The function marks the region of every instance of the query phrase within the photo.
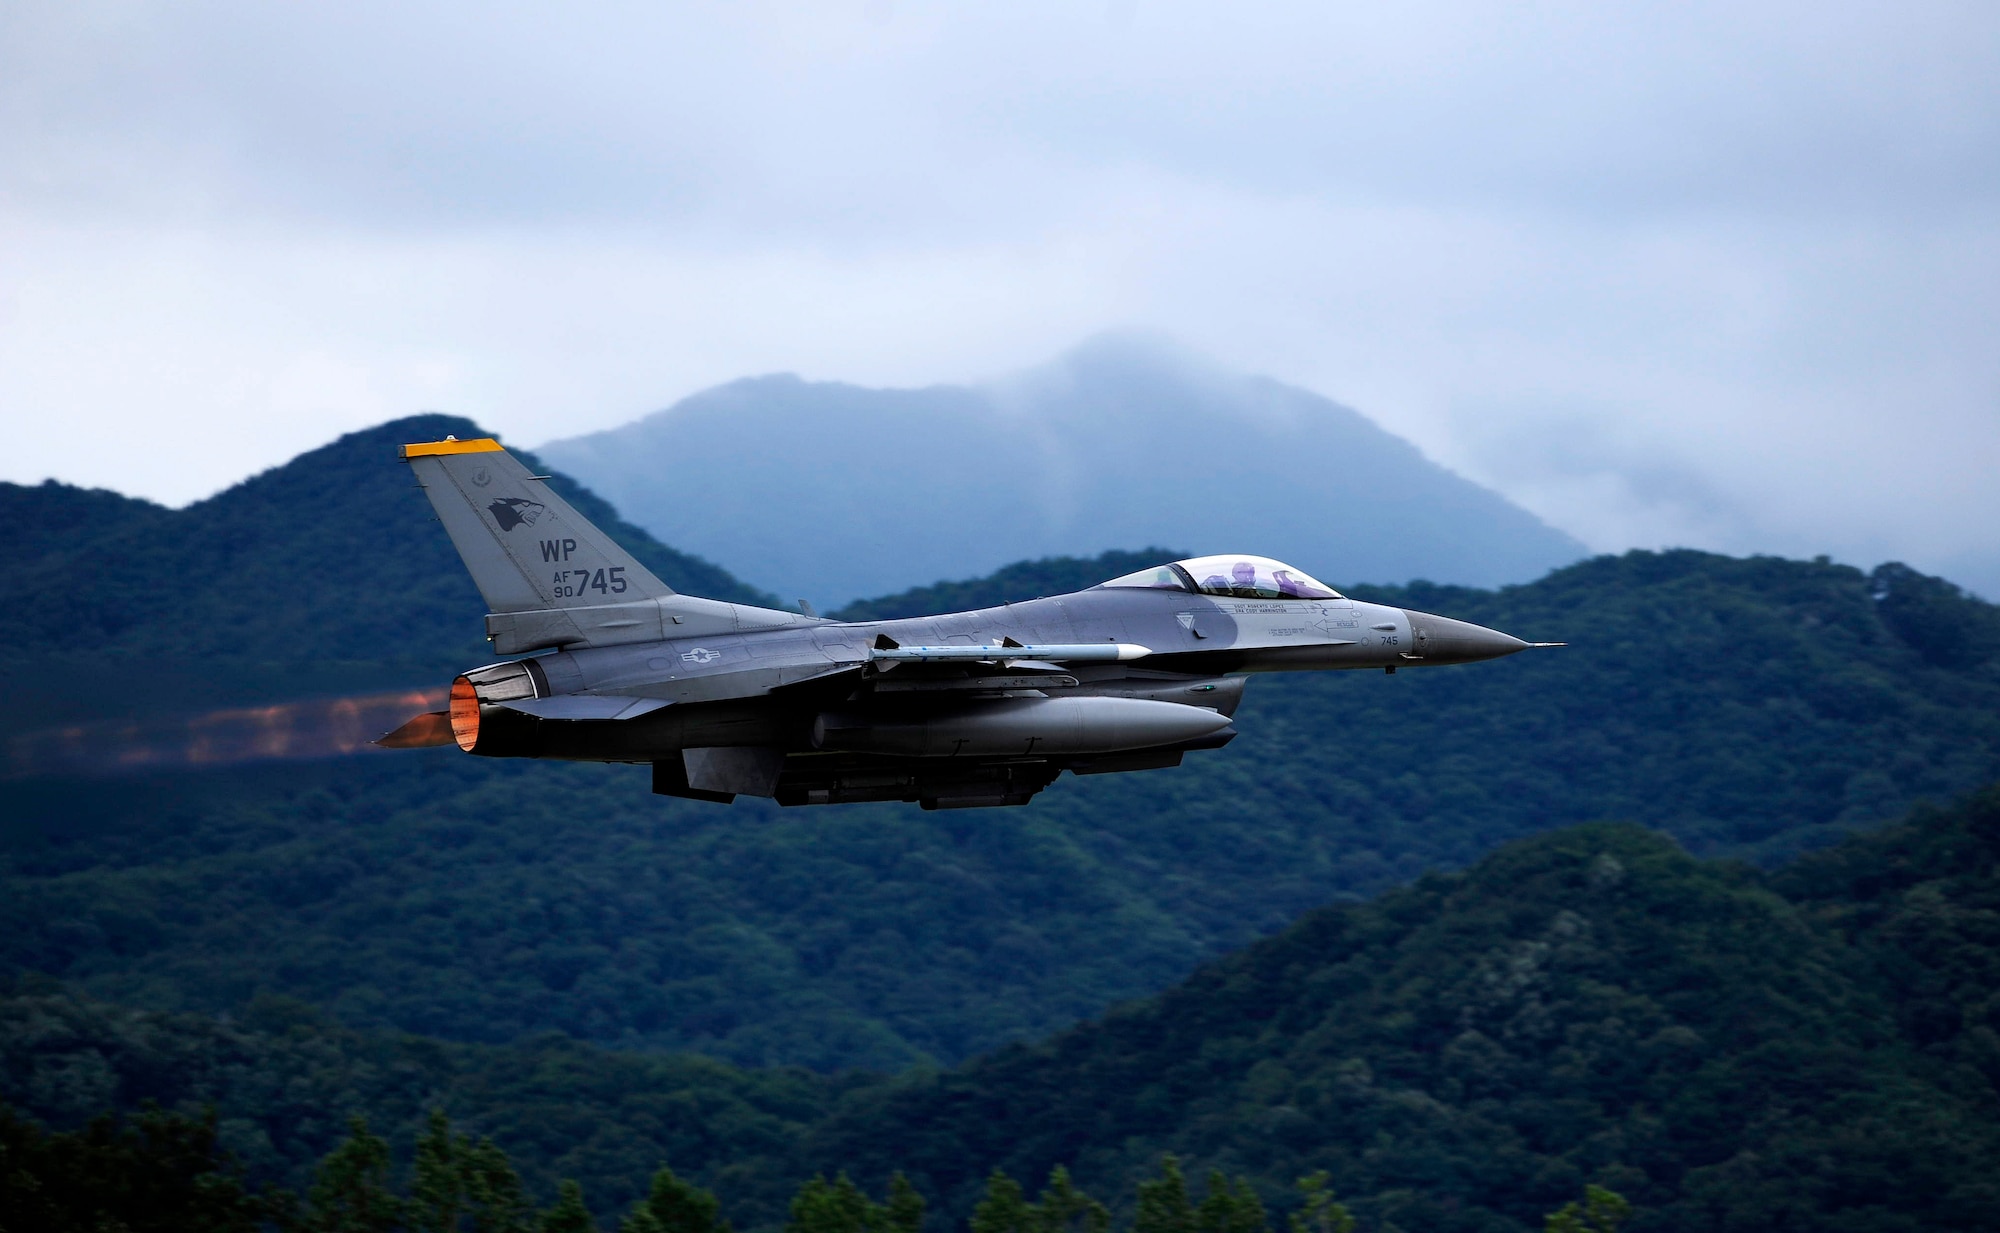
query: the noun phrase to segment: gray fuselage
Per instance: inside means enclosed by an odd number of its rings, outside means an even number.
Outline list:
[[[1447,618],[1349,599],[1227,598],[1185,592],[1102,588],[952,614],[865,622],[835,622],[752,608],[739,608],[745,630],[548,654],[534,659],[537,696],[643,698],[671,704],[619,724],[538,724],[543,740],[505,740],[476,752],[618,761],[647,759],[690,747],[763,746],[799,753],[813,751],[812,721],[829,706],[882,710],[952,707],[998,696],[1112,696],[1176,702],[1233,714],[1246,674],[1281,671],[1413,667],[1465,663],[1514,653],[1528,644],[1506,634]],[[920,680],[912,665],[873,663],[870,650],[881,639],[904,645],[1136,644],[1151,653],[1133,662],[1045,665],[1020,673],[989,664],[986,675],[942,675],[930,664]]]
[[[1503,633],[1419,612],[1349,600],[1290,564],[1251,555],[1190,558],[1138,571],[1083,591],[946,615],[850,623],[678,594],[491,438],[407,444],[401,451],[487,603],[486,634],[499,655],[529,655],[467,671],[452,683],[447,710],[415,717],[380,742],[398,749],[448,744],[485,756],[651,763],[655,792],[716,802],[747,793],[795,805],[902,799],[937,808],[1024,804],[1065,770],[1081,775],[1177,766],[1186,752],[1226,745],[1248,673],[1427,666],[1497,658],[1530,645]]]

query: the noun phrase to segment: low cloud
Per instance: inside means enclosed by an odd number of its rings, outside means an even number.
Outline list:
[[[10,479],[60,477],[183,502],[353,427],[426,407],[470,414],[527,443],[624,422],[711,383],[769,370],[882,385],[977,380],[1032,364],[1109,325],[1160,328],[1227,363],[1293,381],[1352,405],[1601,548],[1662,543],[1959,563],[1992,559],[2000,501],[2000,85],[2000,10],[1980,4],[1504,8],[1021,4],[629,5],[570,12],[451,5],[151,5],[22,3],[0,12],[0,394]]]

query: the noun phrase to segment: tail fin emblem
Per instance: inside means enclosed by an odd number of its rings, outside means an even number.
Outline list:
[[[488,511],[494,518],[500,530],[504,532],[524,524],[532,526],[546,509],[546,505],[521,498],[501,498],[488,505]]]

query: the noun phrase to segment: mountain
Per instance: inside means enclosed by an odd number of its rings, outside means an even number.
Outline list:
[[[722,1188],[754,1196],[777,1190],[800,1135],[830,1113],[840,1095],[870,1080],[828,1078],[796,1070],[741,1071],[706,1058],[607,1052],[550,1033],[512,1046],[473,1046],[403,1035],[358,1033],[286,999],[260,998],[225,1016],[140,1011],[96,1001],[41,981],[0,994],[0,1101],[56,1129],[75,1129],[109,1109],[132,1111],[150,1102],[197,1116],[208,1105],[217,1108],[221,1143],[258,1179],[305,1193],[315,1165],[344,1135],[348,1117],[363,1115],[406,1161],[429,1110],[439,1107],[504,1143],[535,1191],[552,1199],[559,1177],[581,1177],[593,1204],[607,1216],[630,1207],[663,1159]],[[744,1206],[768,1220],[769,1208]]]
[[[1518,842],[1459,875],[1430,876],[1368,904],[1328,907],[1165,993],[1033,1046],[1013,1047],[953,1071],[862,1094],[811,1134],[805,1159],[870,1180],[900,1168],[951,1212],[968,1212],[990,1169],[1035,1179],[1066,1163],[1083,1184],[1115,1193],[1170,1149],[1199,1167],[1249,1175],[1274,1199],[1291,1179],[1320,1168],[1370,1226],[1449,1231],[1530,1229],[1590,1180],[1620,1191],[1643,1211],[1633,1231],[1699,1228],[1987,1228],[2000,1190],[2000,792],[1990,791],[1949,811],[1933,810],[1764,879],[1740,865],[1695,862],[1664,837],[1629,826],[1590,825]]]
[[[405,442],[491,435],[465,418],[424,414],[348,435],[179,511],[48,481],[35,487],[0,483],[0,511],[17,530],[6,549],[9,567],[39,567],[66,581],[5,610],[0,638],[10,654],[86,652],[103,656],[216,657],[302,661],[322,657],[373,661],[419,655],[479,653],[481,600],[396,453]],[[664,546],[565,475],[555,475],[550,484],[674,587],[714,598],[771,602],[714,566]]]
[[[96,996],[143,1007],[223,1012],[265,991],[304,1000],[355,1026],[501,1044],[550,1029],[621,1048],[697,1050],[741,1064],[892,1069],[959,1060],[1051,1032],[1156,989],[1334,899],[1373,895],[1432,870],[1467,866],[1506,841],[1593,819],[1622,818],[1661,829],[1695,852],[1775,864],[1892,819],[1917,798],[1945,799],[2000,774],[2000,610],[1913,571],[1680,552],[1598,558],[1502,591],[1413,586],[1370,595],[1572,646],[1459,669],[1267,677],[1250,682],[1236,743],[1168,772],[1060,781],[1031,807],[994,816],[922,812],[890,804],[795,812],[745,800],[726,808],[651,796],[643,768],[486,761],[448,749],[87,779],[50,773],[9,782],[0,835],[0,973],[46,972]],[[1028,595],[1089,565],[1054,561],[958,585],[950,597]],[[452,637],[470,609],[427,617]],[[444,540],[434,522],[410,533]]]
[[[12,530],[0,558],[15,576],[46,581],[0,612],[0,676],[15,699],[0,724],[15,729],[38,722],[234,701],[260,701],[377,685],[436,684],[492,655],[481,634],[482,600],[396,453],[403,442],[491,435],[467,419],[424,414],[353,433],[184,509],[172,510],[107,492],[48,482],[33,487],[0,482],[0,516]],[[716,567],[660,543],[560,473],[549,482],[677,590],[752,603],[776,602]]]
[[[1525,581],[1585,555],[1584,546],[1497,495],[1440,467],[1353,410],[1277,381],[1226,372],[1150,338],[1116,335],[1096,339],[1042,368],[986,385],[885,391],[774,375],[721,385],[623,428],[545,444],[541,456],[589,484],[662,539],[735,568],[762,587],[833,603],[992,570],[1010,561],[1154,543],[1177,543],[1197,552],[1251,551],[1285,559],[1331,582],[1432,580],[1486,586]]]
[[[1934,808],[1766,874],[1732,861],[1698,861],[1661,835],[1628,825],[1588,824],[1517,840],[1457,874],[1433,874],[1367,902],[1326,906],[1168,989],[1038,1043],[1011,1046],[947,1071],[831,1080],[793,1071],[740,1072],[706,1059],[637,1057],[550,1037],[489,1048],[357,1033],[281,1001],[254,1002],[232,1021],[120,1009],[44,985],[0,996],[0,1099],[58,1126],[148,1099],[191,1112],[214,1104],[224,1137],[262,1176],[301,1185],[344,1114],[365,1112],[406,1161],[424,1110],[441,1106],[463,1127],[495,1137],[545,1199],[559,1176],[577,1177],[602,1214],[622,1209],[661,1162],[717,1191],[740,1228],[777,1229],[801,1180],[844,1170],[875,1194],[900,1169],[931,1202],[933,1231],[959,1227],[995,1168],[1034,1186],[1057,1164],[1130,1221],[1134,1185],[1174,1151],[1194,1177],[1213,1167],[1242,1177],[1279,1214],[1298,1205],[1292,1179],[1322,1169],[1365,1230],[1522,1233],[1592,1183],[1617,1189],[1638,1208],[1629,1231],[1813,1228],[1860,1232],[1989,1227],[2000,1186],[2000,788]]]
[[[83,777],[29,765],[6,782],[0,853],[0,1098],[58,1125],[150,1097],[184,1110],[215,1102],[223,1136],[267,1175],[296,1182],[348,1112],[368,1112],[401,1147],[433,1104],[501,1142],[544,1193],[557,1175],[583,1176],[596,1203],[621,1204],[663,1156],[721,1192],[745,1227],[776,1228],[792,1190],[815,1170],[849,1169],[874,1192],[900,1167],[955,1221],[996,1164],[1033,1184],[1057,1161],[1121,1208],[1161,1150],[1244,1174],[1277,1207],[1298,1173],[1324,1167],[1369,1228],[1519,1230],[1596,1180],[1641,1205],[1634,1227],[1970,1228],[1997,1200],[2000,800],[1906,811],[2000,777],[2000,609],[1906,567],[1634,551],[1496,590],[1423,583],[1365,592],[1571,646],[1448,671],[1271,677],[1251,682],[1236,743],[1171,772],[1059,783],[1030,808],[982,817],[876,805],[799,812],[652,798],[640,768],[492,763],[450,749]],[[25,528],[8,560],[78,584],[9,611],[6,718],[18,728],[64,722],[85,685],[112,714],[329,690],[343,679],[448,672],[479,656],[476,597],[392,460],[397,441],[477,428],[427,419],[352,436],[187,511],[54,485],[0,488],[0,510]],[[910,612],[1061,590],[1149,552],[1038,561],[868,601],[858,611]],[[638,534],[601,503],[589,507],[676,585],[697,591],[743,584]],[[368,590],[382,556],[424,567]]]
[[[9,610],[0,719],[16,733],[100,717],[68,760],[50,760],[42,738],[1,735],[0,973],[46,972],[94,995],[141,1007],[222,1013],[263,992],[299,998],[354,1026],[501,1045],[548,1029],[630,1049],[694,1049],[741,1064],[890,1068],[962,1059],[1051,1032],[1158,989],[1332,899],[1367,896],[1537,832],[1611,816],[1662,829],[1696,853],[1778,863],[2000,775],[2000,610],[1913,570],[1676,552],[1597,558],[1500,591],[1415,585],[1367,594],[1571,646],[1468,667],[1398,673],[1274,676],[1250,682],[1237,742],[1169,772],[1060,781],[1031,807],[996,817],[934,814],[889,805],[792,812],[745,800],[727,808],[651,796],[643,767],[491,762],[448,749],[210,767],[213,707],[261,718],[266,703],[441,682],[484,657],[477,597],[393,455],[399,441],[478,431],[466,421],[420,418],[348,437],[185,511],[54,486],[0,489],[0,505],[28,528],[10,562],[81,582]],[[1017,598],[1075,586],[1140,556],[1022,562],[991,575],[868,602],[883,613]],[[697,592],[757,598],[718,569],[644,538],[593,497],[569,491],[673,584]],[[140,764],[146,773],[78,775]],[[146,743],[179,724],[184,740]]]

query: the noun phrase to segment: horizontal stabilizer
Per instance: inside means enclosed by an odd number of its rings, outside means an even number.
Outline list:
[[[1013,661],[1026,660],[1053,662],[1110,662],[1132,660],[1151,654],[1150,648],[1134,644],[1101,643],[1097,644],[1053,644],[1031,645],[1009,644],[875,647],[870,649],[870,658],[877,661],[916,662]]]
[[[542,719],[559,720],[625,720],[635,718],[670,705],[666,700],[617,695],[562,695],[548,698],[525,698],[503,701],[497,705]]]

